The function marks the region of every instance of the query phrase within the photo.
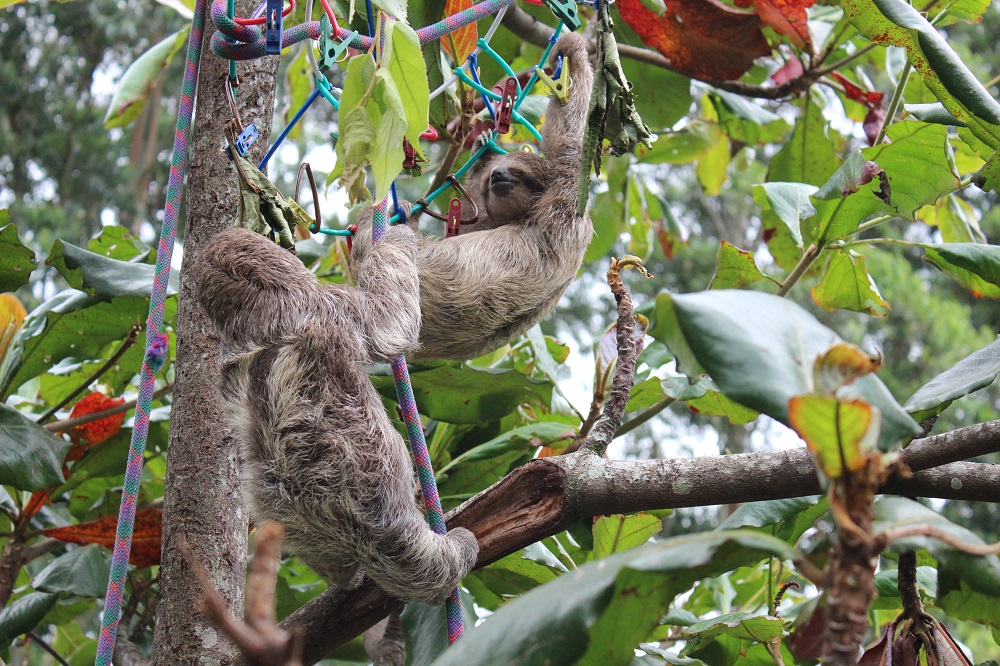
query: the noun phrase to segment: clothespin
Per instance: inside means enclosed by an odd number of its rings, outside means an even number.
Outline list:
[[[459,235],[461,222],[462,210],[462,201],[458,198],[454,198],[450,200],[447,216],[445,238],[448,238]]]
[[[514,104],[517,96],[517,80],[513,77],[508,77],[500,93],[501,97],[496,109],[495,128],[497,133],[502,134],[507,134],[510,130],[514,108]]]
[[[409,142],[407,138],[403,137],[403,145],[404,159],[402,165],[404,169],[414,168],[416,166],[415,157],[415,151],[413,147]]]
[[[323,73],[332,68],[335,63],[339,61],[349,47],[350,43],[358,36],[358,31],[351,31],[339,42],[334,41],[334,27],[325,13],[321,19],[321,33],[318,45],[319,51],[318,67]]]
[[[355,224],[351,224],[346,228],[352,233],[346,237],[348,252],[349,254],[352,250],[353,244],[353,238],[358,230],[358,226]]]
[[[576,31],[581,27],[582,23],[577,13],[576,0],[544,0],[544,4],[551,10],[555,17],[561,20],[570,31]]]
[[[536,66],[535,69],[538,77],[563,104],[568,103],[569,99],[570,75],[570,64],[568,60],[563,59],[558,76],[554,79],[544,72],[542,68]]]
[[[231,112],[233,119],[240,130],[240,132],[235,139],[234,144],[240,156],[245,156],[251,146],[259,136],[259,131],[253,123],[244,127],[240,118],[233,88],[232,81],[227,77],[225,83],[225,89]],[[228,145],[225,150],[232,160]]]
[[[282,46],[282,37],[283,19],[282,12],[283,4],[282,0],[266,0],[265,19],[265,39],[266,53],[271,54],[280,54]]]

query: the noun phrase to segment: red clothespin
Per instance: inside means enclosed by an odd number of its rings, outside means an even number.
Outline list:
[[[459,235],[460,231],[462,211],[462,201],[458,198],[453,198],[450,202],[447,217],[445,238],[448,238]]]
[[[507,134],[510,130],[510,126],[512,121],[515,101],[517,94],[517,80],[513,77],[508,77],[500,92],[501,98],[496,109],[495,128],[497,133],[502,134]]]
[[[402,165],[404,169],[414,168],[416,166],[415,159],[415,149],[404,136],[403,141],[403,145],[404,159]]]
[[[432,141],[436,141],[439,137],[437,130],[432,126],[428,126],[428,129],[420,135],[420,138],[427,139]]]
[[[353,238],[358,230],[358,226],[355,224],[351,224],[346,228],[352,233],[346,237],[347,241],[348,252],[350,253],[352,251],[353,243]]]

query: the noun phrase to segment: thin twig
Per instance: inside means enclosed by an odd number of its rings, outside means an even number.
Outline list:
[[[878,540],[882,540],[887,544],[905,538],[915,536],[924,536],[936,539],[959,551],[975,556],[983,557],[984,556],[1000,554],[1000,542],[987,545],[979,545],[966,543],[954,536],[935,527],[927,525],[916,525],[887,531],[877,535]]]
[[[42,427],[51,432],[65,432],[75,427],[121,413],[130,410],[136,406],[138,400],[135,399],[107,409],[80,416],[51,423]],[[152,399],[157,399],[164,396],[172,390],[174,384],[170,383],[153,392]]]
[[[900,74],[898,82],[891,99],[887,108],[885,117],[877,135],[872,145],[877,146],[881,145],[884,141],[888,127],[892,122],[903,98],[903,92],[907,83],[912,66],[909,60],[907,60]]]
[[[143,329],[138,321],[131,328],[127,338],[113,355],[78,387],[61,401],[43,414],[36,422],[42,425],[57,412],[68,404],[77,396],[85,390],[94,382],[115,365],[124,354],[135,342],[139,332]]]
[[[35,643],[54,658],[61,666],[71,666],[55,649],[33,631],[30,631],[25,634],[31,641]]]

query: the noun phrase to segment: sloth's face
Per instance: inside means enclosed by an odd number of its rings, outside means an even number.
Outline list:
[[[478,176],[480,180],[471,192],[476,196],[481,219],[485,217],[484,226],[491,228],[509,224],[523,224],[530,218],[533,207],[547,186],[548,178],[545,161],[540,155],[521,152],[517,152],[492,158]]]

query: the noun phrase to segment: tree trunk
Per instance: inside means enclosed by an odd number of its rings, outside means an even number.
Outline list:
[[[217,340],[210,320],[196,300],[186,272],[213,235],[232,224],[236,215],[238,190],[235,171],[221,149],[224,144],[224,123],[231,115],[225,91],[228,62],[212,54],[208,42],[214,30],[209,20],[205,33],[195,112],[187,188],[183,262],[177,319],[176,374],[170,432],[163,519],[162,556],[152,666],[218,664],[236,651],[196,610],[202,593],[179,550],[186,543],[194,557],[206,568],[216,588],[238,615],[242,615],[246,557],[248,518],[239,490],[236,447],[222,417],[218,396]],[[239,63],[238,105],[242,121],[255,123],[261,134],[250,153],[258,159],[264,155],[272,123],[277,56]],[[252,0],[237,1],[237,15],[248,15],[253,11]]]

